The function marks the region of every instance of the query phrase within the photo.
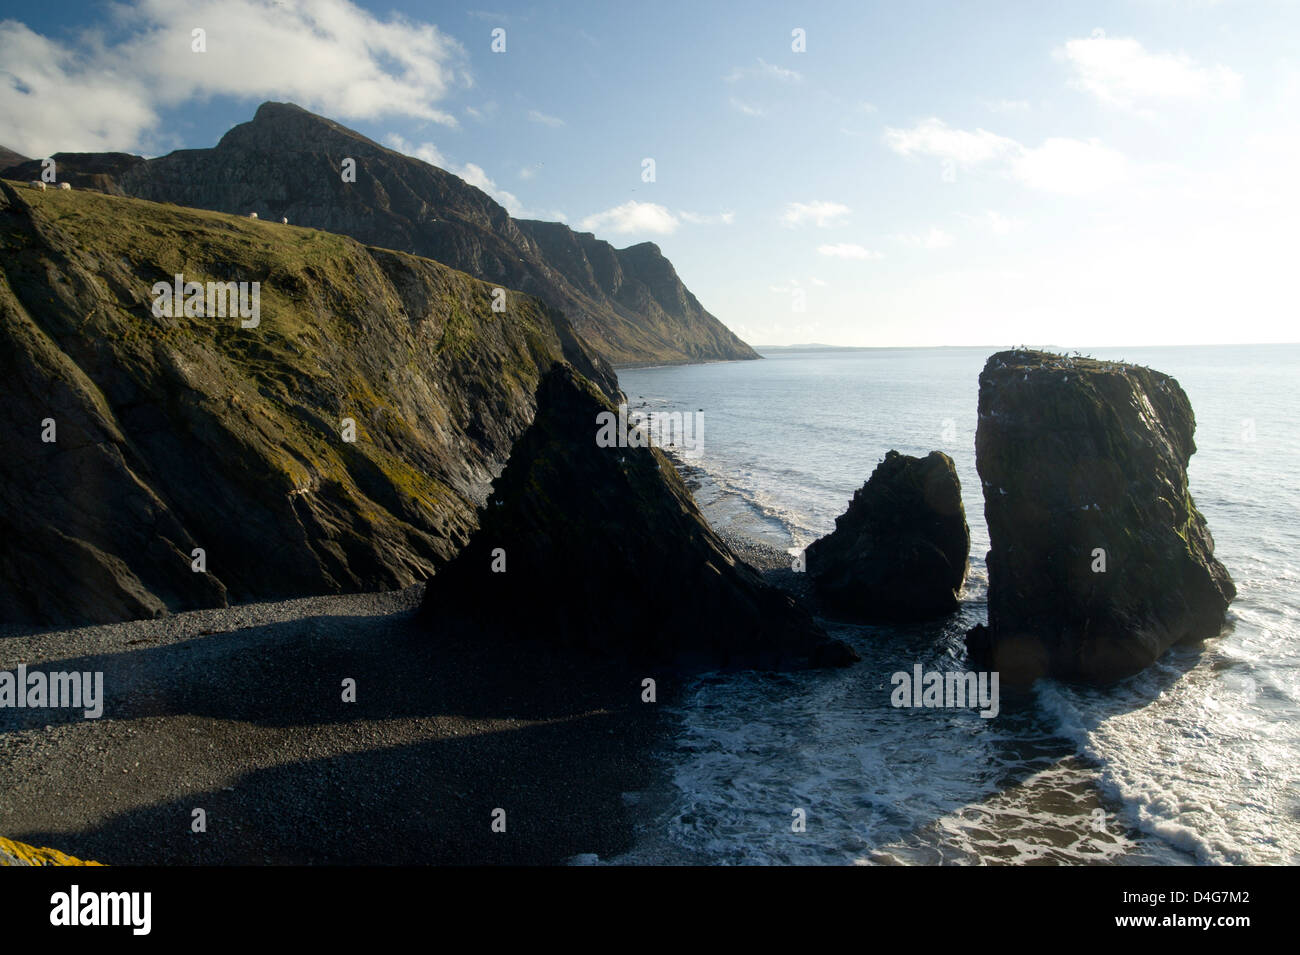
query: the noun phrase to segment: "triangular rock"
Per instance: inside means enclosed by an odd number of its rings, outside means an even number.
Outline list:
[[[461,553],[429,583],[422,611],[431,626],[470,625],[489,637],[509,635],[675,663],[689,669],[780,668],[847,664],[857,657],[849,647],[830,638],[793,597],[766,584],[752,569],[738,560],[706,523],[670,461],[655,447],[598,447],[598,415],[617,412],[595,388],[565,365],[557,365],[540,381],[536,420],[519,440],[481,515],[481,526]]]

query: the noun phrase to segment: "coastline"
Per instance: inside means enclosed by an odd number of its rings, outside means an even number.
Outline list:
[[[15,636],[0,640],[0,669],[103,670],[106,700],[104,717],[87,721],[79,711],[0,709],[0,834],[107,864],[563,864],[576,856],[608,858],[631,849],[636,823],[624,794],[648,789],[660,771],[650,753],[670,727],[664,706],[676,689],[659,679],[657,705],[640,703],[640,674],[613,660],[557,653],[547,647],[435,637],[413,622],[423,586],[402,591],[310,598],[187,613],[151,620]],[[357,702],[341,702],[342,679],[357,680]],[[206,811],[207,833],[190,832],[194,808]],[[506,833],[491,831],[491,814],[506,808]]]

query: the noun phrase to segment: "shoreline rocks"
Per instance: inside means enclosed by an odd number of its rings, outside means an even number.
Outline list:
[[[597,443],[598,415],[615,413],[610,402],[568,366],[556,365],[539,384],[537,416],[517,444],[480,517],[480,527],[459,555],[430,581],[421,614],[433,629],[467,626],[490,637],[521,638],[667,664],[683,670],[796,668],[845,665],[858,658],[848,646],[828,637],[806,609],[792,597],[766,584],[757,572],[736,558],[703,518],[673,465],[657,448],[636,445],[629,430],[627,446],[601,447]]]
[[[891,450],[857,491],[844,514],[837,518],[835,530],[806,548],[806,566],[817,592],[828,608],[864,621],[916,621],[944,616],[958,610],[958,596],[966,575],[970,538],[954,463],[948,456],[935,450],[922,459]]]
[[[1187,465],[1194,450],[1194,413],[1185,393],[1174,378],[1139,366],[1020,350],[993,354],[981,374],[976,450],[991,544],[989,555],[989,626],[973,628],[966,641],[973,656],[1003,673],[1004,682],[1027,683],[1042,675],[1102,685],[1141,671],[1176,643],[1217,636],[1224,624],[1227,607],[1237,592],[1227,571],[1213,555],[1213,538],[1188,489]]]

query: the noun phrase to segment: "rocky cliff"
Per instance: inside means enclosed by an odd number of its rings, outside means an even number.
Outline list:
[[[60,177],[73,183],[148,199],[237,214],[256,212],[260,217],[345,234],[367,244],[426,256],[496,285],[534,295],[561,311],[598,354],[612,363],[675,362],[758,358],[757,354],[698,303],[654,244],[648,243],[622,250],[557,223],[516,221],[488,195],[445,170],[384,147],[341,125],[290,104],[264,103],[251,121],[232,128],[214,148],[181,150],[156,159],[126,163],[97,154],[59,154]],[[345,158],[356,160],[356,182],[345,182],[340,172]],[[105,176],[115,161],[120,168],[94,186],[89,176]]]
[[[1148,666],[1174,643],[1217,636],[1236,590],[1224,566],[1215,559],[1212,536],[1188,489],[1187,465],[1194,450],[1194,413],[1179,383],[1165,374],[1132,365],[1014,350],[991,356],[981,374],[976,452],[991,543],[989,554],[989,626],[976,628],[967,638],[972,652],[1015,683],[1046,675],[1097,683],[1114,681]]]
[[[433,629],[466,625],[485,637],[525,638],[692,669],[845,665],[857,657],[849,647],[829,638],[795,599],[770,586],[736,558],[706,523],[670,461],[655,447],[635,446],[637,439],[625,430],[618,445],[603,447],[596,442],[602,414],[616,414],[606,399],[562,364],[547,374],[539,390],[537,416],[517,445],[480,516],[480,527],[463,551],[429,585],[421,612]]]
[[[537,382],[557,362],[571,363],[613,395],[617,385],[558,312],[535,299],[511,292],[505,312],[492,311],[492,287],[425,258],[373,248],[332,233],[82,191],[44,191],[0,182],[0,373],[7,391],[0,417],[6,451],[0,458],[0,621],[72,625],[151,615],[174,609],[329,592],[400,587],[427,577],[471,536],[476,510],[534,413]],[[176,273],[198,283],[258,283],[261,304],[255,328],[236,315],[157,315],[156,283],[172,284]],[[195,550],[202,549],[206,572],[194,572]]]
[[[821,599],[833,610],[866,621],[899,621],[928,619],[955,612],[966,573],[970,541],[956,469],[948,455],[935,451],[922,459],[890,451],[854,496],[846,512],[836,519],[835,531],[807,547],[806,569]]]

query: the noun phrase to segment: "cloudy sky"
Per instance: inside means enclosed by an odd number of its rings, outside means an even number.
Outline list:
[[[1297,341],[1296,230],[1300,204],[1300,3],[1239,0],[1123,0],[1081,3],[673,3],[505,3],[479,10],[453,4],[287,0],[126,0],[17,6],[0,24],[0,144],[38,158],[60,150],[125,150],[152,155],[211,144],[265,99],[291,100],[461,175],[521,216],[561,219],[621,246],[651,239],[660,245],[705,306],[750,342],[902,345],[1044,343],[1078,345]],[[192,51],[194,29],[205,30],[206,52]],[[504,52],[493,51],[496,30],[504,30]]]

